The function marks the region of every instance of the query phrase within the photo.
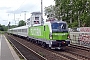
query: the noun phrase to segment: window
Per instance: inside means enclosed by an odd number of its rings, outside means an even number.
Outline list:
[[[44,27],[44,32],[45,30],[45,25]]]
[[[67,26],[66,23],[53,23],[51,24],[52,30],[52,32],[68,32]]]
[[[35,17],[35,20],[39,20],[39,17]]]
[[[64,23],[52,23],[52,29],[66,29],[66,24]]]
[[[39,24],[39,21],[34,21],[34,24]]]

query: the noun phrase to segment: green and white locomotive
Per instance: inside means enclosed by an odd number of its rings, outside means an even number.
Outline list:
[[[16,28],[18,29],[14,28],[9,30],[8,33],[9,31],[12,35],[13,34],[15,33],[11,32],[10,31],[14,30],[13,31],[17,32],[17,34],[14,35],[21,35],[19,34],[18,33],[19,32],[20,33],[21,32],[23,34],[21,34],[24,38],[25,37],[27,36],[27,37],[30,41],[34,41],[34,42],[39,44],[45,47],[50,47],[52,49],[60,49],[64,47],[69,45],[70,44],[69,35],[67,23],[63,21],[53,21],[49,22],[45,22],[44,25],[38,24],[36,24],[27,28],[25,28],[25,29],[23,28]],[[23,35],[24,31],[23,33],[22,30],[23,29],[25,30],[26,29],[26,31],[26,35]],[[15,31],[16,29],[17,31]]]
[[[50,22],[47,22],[43,25],[35,25],[31,27],[29,27],[28,34],[29,37],[34,39],[38,42],[41,42],[42,45],[48,45],[50,48],[55,49],[59,49],[65,46],[69,46],[67,45],[71,43],[70,42],[68,38],[69,35],[68,30],[67,23],[63,21],[54,21]]]

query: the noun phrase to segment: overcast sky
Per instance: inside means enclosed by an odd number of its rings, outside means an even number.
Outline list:
[[[39,11],[40,12],[41,11],[40,6],[41,8],[41,0],[0,0],[0,24],[3,25],[7,25],[10,20],[11,24],[15,24],[14,17],[14,12],[15,14],[15,19],[17,24],[18,22],[18,20],[24,20],[24,12],[22,11],[27,11],[26,14],[26,19],[30,17],[30,13],[32,12],[36,12]],[[43,11],[45,6],[46,7],[50,5],[54,5],[54,0],[43,0]]]

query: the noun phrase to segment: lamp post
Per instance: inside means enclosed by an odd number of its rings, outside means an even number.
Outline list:
[[[15,25],[16,25],[15,14],[14,12],[14,17]]]
[[[27,11],[21,11],[24,12],[24,20],[27,24],[26,17],[26,12],[29,12]]]

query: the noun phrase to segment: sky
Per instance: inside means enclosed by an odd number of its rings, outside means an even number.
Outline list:
[[[31,14],[29,13],[36,12],[40,12],[41,10],[41,0],[0,0],[0,24],[2,25],[6,25],[7,26],[10,21],[11,23],[11,25],[15,25],[15,21],[17,22],[16,23],[17,25],[19,20],[24,20],[24,14],[25,12],[23,11],[26,11],[26,19],[30,18]],[[43,10],[44,12],[44,8],[48,6],[56,4],[54,2],[54,0],[43,0]],[[15,14],[15,20],[14,19],[14,12]]]

